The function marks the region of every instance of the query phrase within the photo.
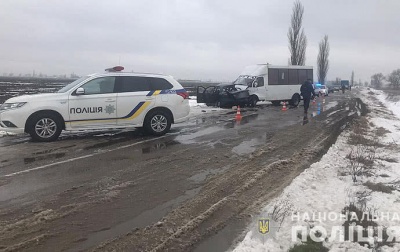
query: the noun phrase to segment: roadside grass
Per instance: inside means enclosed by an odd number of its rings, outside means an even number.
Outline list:
[[[377,159],[388,162],[389,163],[398,163],[398,160],[394,158],[386,157],[378,157]]]
[[[383,227],[380,233],[379,230],[379,224],[373,221],[377,208],[371,207],[366,207],[366,202],[357,202],[362,204],[357,204],[351,203],[342,210],[342,213],[347,215],[347,220],[343,223],[344,231],[344,240],[359,243],[362,247],[367,247],[373,251],[380,251],[380,248],[384,246],[394,246],[390,241],[389,243],[387,228]],[[371,244],[365,240],[361,241],[358,240],[360,233],[363,238],[368,237],[372,234],[375,241],[373,244]],[[370,194],[362,191],[361,194],[365,194]],[[360,231],[358,228],[361,228],[361,233]],[[368,216],[365,216],[366,212]]]
[[[368,237],[368,232],[367,227],[376,227],[377,223],[372,220],[372,209],[368,213],[368,218],[365,218],[364,214],[366,209],[360,209],[364,207],[357,207],[355,203],[350,203],[350,205],[345,207],[342,211],[343,214],[346,214],[347,218],[343,224],[344,230],[344,240],[349,241],[358,242],[362,246],[369,246],[369,243],[364,241],[359,241],[358,230],[353,227],[359,227],[363,228],[362,233],[362,237]],[[375,237],[375,231],[374,234]]]
[[[386,245],[390,246],[394,245],[387,241],[388,235],[385,227],[380,227],[375,218],[379,207],[367,204],[371,200],[373,192],[377,192],[390,194],[394,191],[399,189],[400,185],[400,180],[385,183],[379,182],[374,182],[375,177],[387,178],[391,176],[387,174],[378,174],[380,168],[386,167],[382,161],[390,163],[397,163],[398,159],[385,155],[386,150],[398,150],[398,145],[396,141],[385,143],[379,140],[392,132],[382,127],[377,127],[366,117],[362,117],[353,123],[346,142],[350,145],[350,150],[346,156],[347,166],[338,173],[341,176],[351,175],[353,181],[355,185],[363,185],[364,189],[356,191],[353,195],[350,196],[350,201],[341,212],[347,216],[346,221],[342,224],[344,228],[344,240],[355,242],[374,251],[380,251],[379,248]],[[382,103],[382,110],[373,109],[379,116],[384,117],[390,113]],[[373,244],[359,238],[360,233],[363,238],[372,236],[375,240]],[[370,180],[364,181],[359,181],[359,177],[374,177]]]
[[[368,181],[363,184],[363,185],[367,187],[369,189],[376,192],[381,192],[390,194],[391,193],[395,190],[391,187],[382,183],[374,183],[370,181]]]
[[[381,137],[385,136],[387,133],[391,133],[392,132],[382,127],[379,127],[375,129],[375,132],[376,136]]]
[[[379,248],[386,245],[394,245],[389,242],[386,227],[381,228],[375,220],[379,207],[367,203],[371,200],[372,190],[359,190],[354,192],[350,190],[348,195],[349,199],[349,202],[347,206],[343,208],[342,212],[346,217],[346,221],[342,225],[344,228],[344,241],[358,242],[361,246],[370,248],[373,251],[380,251]],[[365,238],[370,237],[374,238],[374,243],[370,243],[364,239],[360,240],[358,238]]]
[[[290,248],[288,252],[328,252],[329,250],[328,248],[324,247],[322,242],[316,242],[311,239],[309,235],[307,238],[307,241],[302,243],[303,244],[298,244],[291,248]]]
[[[374,129],[373,128],[366,117],[360,117],[352,126],[351,131],[348,136],[347,142],[350,146],[350,152],[346,155],[347,165],[343,170],[338,173],[342,176],[351,175],[353,182],[356,183],[360,177],[364,176],[369,177],[375,176],[376,169],[376,165],[384,165],[377,160],[392,162],[398,161],[394,159],[386,157],[381,157],[377,154],[383,149],[391,146],[383,143],[380,140],[388,131],[382,128]]]

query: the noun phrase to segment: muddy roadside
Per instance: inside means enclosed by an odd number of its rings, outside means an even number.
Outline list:
[[[154,251],[188,251],[196,249],[204,251],[215,249],[216,242],[211,242],[206,238],[211,238],[233,222],[237,226],[245,226],[250,219],[251,215],[255,213],[271,199],[277,195],[301,172],[311,164],[319,159],[335,141],[340,132],[346,127],[359,115],[365,115],[367,109],[359,99],[353,99],[338,105],[339,110],[329,122],[323,116],[315,123],[303,128],[294,126],[286,127],[283,134],[277,134],[272,137],[268,144],[259,149],[246,161],[237,163],[228,173],[213,178],[201,191],[198,195],[170,213],[159,222],[141,229],[135,230],[114,240],[107,242],[98,247],[95,251],[119,251],[123,250]],[[240,228],[230,234],[232,240],[236,236],[240,236]],[[227,249],[220,246],[218,249]]]
[[[219,231],[224,231],[232,222],[243,228],[252,214],[276,195],[295,177],[313,162],[321,157],[343,128],[355,117],[363,113],[363,107],[359,100],[347,98],[337,100],[337,105],[314,118],[309,118],[309,123],[303,126],[298,110],[289,110],[287,114],[280,113],[280,108],[271,108],[238,125],[229,122],[204,128],[200,125],[198,130],[170,137],[164,141],[123,149],[116,152],[102,153],[94,157],[20,176],[5,183],[9,191],[26,187],[29,193],[10,199],[6,208],[1,209],[2,236],[0,242],[4,250],[51,251],[74,251],[87,250],[102,244],[96,250],[138,251],[159,250],[187,251],[202,247],[206,250],[214,247],[215,243],[207,243]],[[229,246],[240,233],[239,228],[227,238]],[[238,148],[244,143],[252,151],[246,152],[247,148]],[[35,188],[45,182],[43,188]]]

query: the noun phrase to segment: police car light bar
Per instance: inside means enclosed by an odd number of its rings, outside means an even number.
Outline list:
[[[124,67],[122,66],[116,66],[111,68],[105,69],[105,71],[110,72],[118,72],[124,70]]]

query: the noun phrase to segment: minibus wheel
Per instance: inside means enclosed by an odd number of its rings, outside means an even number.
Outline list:
[[[300,101],[300,95],[296,93],[296,94],[293,95],[291,100],[289,101],[289,105],[296,107],[299,105]]]
[[[249,106],[251,107],[255,107],[258,101],[258,97],[254,95],[252,95],[251,97],[250,95],[249,102]]]

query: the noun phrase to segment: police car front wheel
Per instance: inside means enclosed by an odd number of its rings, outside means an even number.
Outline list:
[[[155,111],[150,113],[146,118],[144,123],[144,127],[148,133],[159,136],[162,135],[166,134],[169,130],[171,126],[171,120],[172,122],[170,115],[164,111],[160,110],[159,111]]]
[[[28,130],[30,135],[31,135],[32,139],[36,141],[47,142],[53,141],[57,139],[61,133],[62,130],[60,121],[57,116],[55,116],[51,114],[38,114],[40,115],[35,115],[31,120],[31,122]]]

